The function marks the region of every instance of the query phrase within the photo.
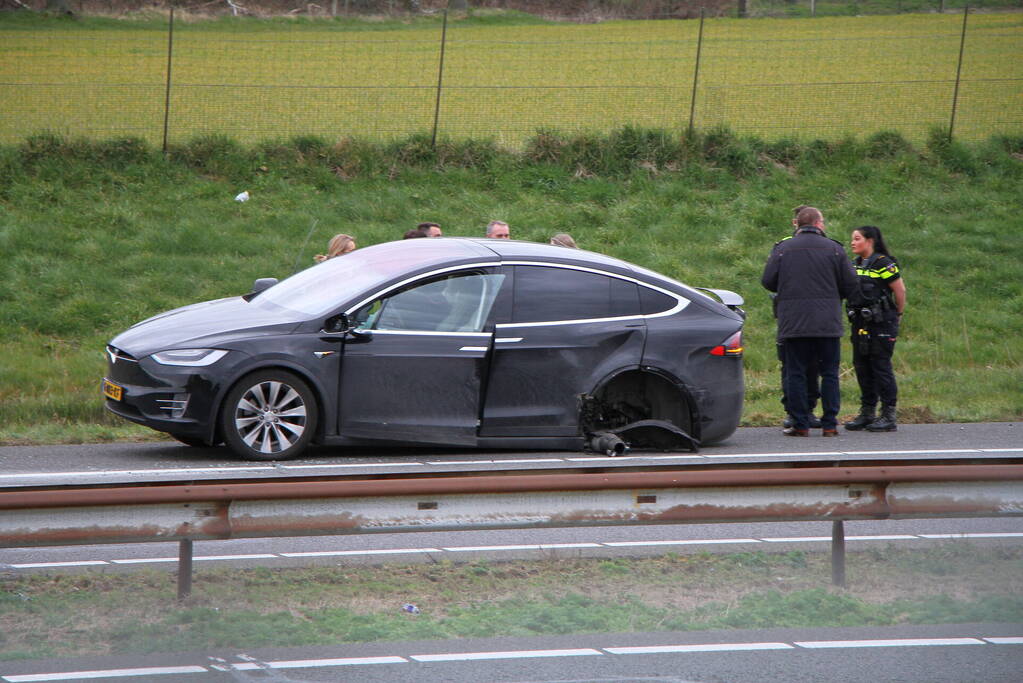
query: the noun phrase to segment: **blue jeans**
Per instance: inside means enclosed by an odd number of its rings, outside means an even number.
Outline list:
[[[798,429],[808,429],[810,411],[807,390],[808,371],[815,359],[819,361],[818,369],[821,379],[820,389],[823,414],[821,418],[822,429],[835,429],[837,425],[837,417],[840,407],[840,392],[838,375],[840,358],[840,337],[799,337],[784,339],[785,363],[786,367],[785,390],[789,411],[793,419],[793,426]]]

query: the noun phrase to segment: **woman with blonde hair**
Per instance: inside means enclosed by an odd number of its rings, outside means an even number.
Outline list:
[[[317,254],[313,259],[319,263],[338,256],[346,254],[352,251],[356,248],[355,240],[352,236],[345,234],[337,234],[329,241],[327,254]]]
[[[578,248],[573,238],[568,233],[558,233],[551,238],[549,243],[552,245],[573,248]]]

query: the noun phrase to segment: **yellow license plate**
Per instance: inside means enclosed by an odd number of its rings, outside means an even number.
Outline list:
[[[102,390],[104,395],[109,398],[116,401],[121,401],[123,394],[123,388],[109,381],[104,379],[102,383]]]

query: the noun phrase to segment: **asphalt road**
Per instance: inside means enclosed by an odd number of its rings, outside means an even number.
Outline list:
[[[1023,626],[1016,624],[966,624],[958,625],[865,628],[773,629],[735,631],[604,634],[432,641],[340,644],[332,646],[187,653],[24,662],[0,662],[0,680],[16,683],[43,681],[119,680],[131,683],[181,681],[211,683],[272,681],[278,683],[344,682],[349,683],[417,683],[478,681],[482,683],[788,683],[860,683],[865,680],[881,683],[1019,683],[1023,662]]]
[[[215,478],[305,476],[353,473],[480,471],[508,468],[620,467],[646,464],[705,465],[820,460],[853,462],[890,458],[902,459],[971,458],[982,460],[1023,456],[1023,423],[971,423],[931,425],[901,425],[895,433],[842,432],[839,438],[820,438],[817,429],[811,438],[784,438],[778,428],[741,428],[723,444],[701,448],[698,453],[635,452],[616,458],[584,452],[502,452],[498,451],[377,448],[373,449],[315,448],[299,459],[277,463],[244,462],[225,448],[192,448],[173,442],[14,447],[0,447],[0,488],[14,486],[168,480],[195,480]]]

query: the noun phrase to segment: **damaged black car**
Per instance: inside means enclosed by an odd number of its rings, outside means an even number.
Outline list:
[[[250,294],[190,305],[139,322],[107,345],[108,369],[101,385],[107,408],[118,416],[170,434],[187,445],[227,444],[237,455],[250,460],[283,460],[299,456],[310,444],[435,446],[510,449],[588,449],[616,456],[631,448],[688,449],[725,440],[738,426],[743,404],[742,332],[744,320],[740,296],[724,290],[698,290],[633,264],[599,254],[563,247],[494,239],[442,238],[384,243],[331,259],[280,282],[259,279]]]

